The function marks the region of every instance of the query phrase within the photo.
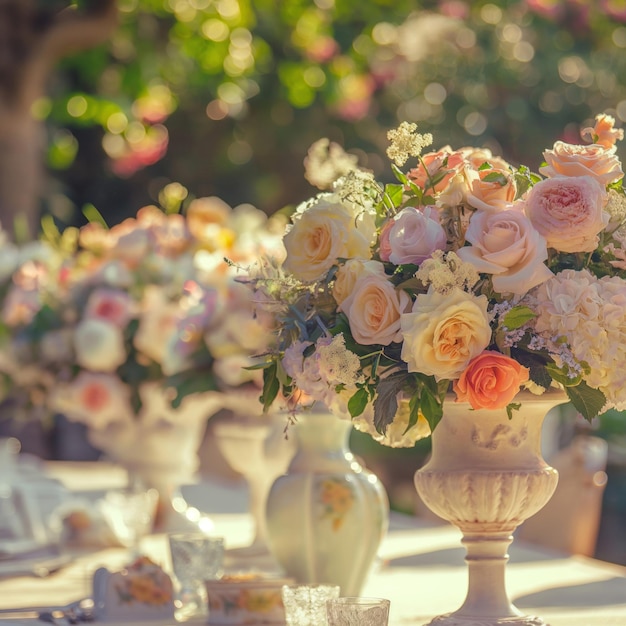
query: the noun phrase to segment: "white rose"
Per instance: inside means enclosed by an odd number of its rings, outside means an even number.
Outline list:
[[[299,279],[305,281],[313,281],[321,279],[339,258],[371,258],[371,247],[376,232],[373,214],[360,207],[341,201],[337,196],[330,194],[320,194],[312,204],[301,205],[293,218],[293,223],[283,239],[286,251],[284,269]]]
[[[333,296],[338,304],[342,304],[345,299],[353,292],[355,285],[359,279],[366,275],[376,275],[382,277],[386,276],[384,266],[380,261],[357,259],[350,259],[343,264],[339,268],[336,275],[332,290]]]
[[[456,253],[462,260],[471,263],[479,272],[493,275],[493,286],[496,291],[503,293],[523,294],[551,277],[552,273],[544,263],[548,257],[546,241],[533,226],[529,219],[518,210],[506,210],[494,213],[478,211],[472,215],[465,237],[473,246],[460,248]]]
[[[378,344],[385,345],[401,341],[400,322],[401,315],[406,311],[410,303],[410,296],[405,292],[397,289],[386,278],[375,275],[366,275],[357,282],[352,293],[345,299],[339,308],[347,315],[352,335],[358,343],[366,345]]]
[[[74,347],[77,363],[84,368],[99,372],[112,372],[125,362],[127,356],[122,331],[116,326],[105,321],[93,318],[89,318],[79,323],[74,334]]]
[[[491,340],[490,318],[487,311],[488,299],[484,296],[476,297],[457,288],[444,295],[436,292],[418,295],[414,304],[412,312],[401,316],[401,326],[404,339],[401,356],[408,365],[408,371],[421,373],[434,376],[437,380],[457,378],[466,367],[470,360],[482,352],[489,344]]]

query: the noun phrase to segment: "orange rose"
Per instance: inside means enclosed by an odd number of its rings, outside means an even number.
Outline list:
[[[510,403],[519,391],[521,385],[529,380],[529,370],[514,360],[498,352],[485,350],[471,361],[458,380],[454,382],[453,388],[457,396],[457,402],[469,402],[473,409],[487,409],[491,410],[504,408]]]
[[[624,175],[620,165],[620,161],[615,152],[615,148],[607,149],[598,144],[586,145],[575,145],[557,141],[554,145],[552,150],[546,150],[542,153],[548,165],[539,168],[539,172],[550,178],[558,176],[591,176],[604,186],[621,179]]]

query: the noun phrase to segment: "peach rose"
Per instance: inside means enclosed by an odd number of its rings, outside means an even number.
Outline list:
[[[624,140],[624,130],[614,128],[615,122],[615,118],[605,114],[598,114],[595,119],[595,126],[585,128],[580,132],[583,139],[589,139],[592,143],[600,145],[607,149],[613,148],[618,140]]]
[[[516,187],[514,179],[510,171],[498,168],[480,170],[468,169],[467,174],[469,189],[466,195],[466,200],[469,205],[479,210],[492,212],[506,209],[514,202],[516,194]]]
[[[293,224],[283,239],[286,251],[284,269],[299,279],[305,281],[314,281],[323,277],[339,258],[371,258],[371,246],[375,237],[374,215],[357,206],[340,201],[338,197],[331,194],[320,194],[312,204],[306,203],[300,206],[293,218]]]
[[[491,338],[490,317],[487,310],[488,300],[486,296],[475,296],[457,288],[445,294],[431,292],[417,296],[411,313],[401,315],[401,328],[404,339],[402,347],[401,358],[407,363],[409,372],[420,372],[427,375],[433,375],[438,380],[456,378],[467,366],[471,359],[478,355],[489,345]]]
[[[487,162],[493,168],[503,170],[509,173],[513,168],[506,160],[499,156],[494,156],[490,149],[480,147],[463,147],[458,150],[464,157],[471,167],[477,170]]]
[[[507,210],[496,213],[477,212],[472,215],[465,239],[473,245],[460,248],[456,253],[461,259],[474,265],[478,272],[492,274],[493,288],[500,293],[524,294],[532,288],[550,278],[553,274],[544,263],[548,257],[546,241],[533,226],[529,219],[522,212],[515,210]]]
[[[347,316],[354,339],[361,344],[368,345],[376,344],[387,345],[393,342],[399,342],[402,338],[400,331],[400,316],[409,308],[410,298],[408,294],[402,290],[398,291],[386,278],[375,275],[366,275],[357,282],[352,293],[343,301],[340,308]]]
[[[598,235],[608,223],[610,217],[604,210],[608,197],[605,190],[595,178],[588,176],[567,177],[560,176],[539,181],[529,192],[526,198],[526,212],[536,230],[547,240],[547,246],[561,252],[590,252],[596,249],[599,241]]]
[[[510,403],[519,391],[521,385],[529,380],[529,370],[511,358],[498,352],[485,350],[471,361],[458,380],[453,382],[453,388],[457,396],[457,402],[469,402],[473,409],[487,409],[492,410],[504,408]]]
[[[405,207],[392,219],[392,224],[388,231],[388,241],[390,252],[388,260],[397,265],[408,264],[419,264],[438,250],[444,250],[446,246],[446,233],[440,224],[436,210],[431,207],[426,207],[422,210],[412,207]]]
[[[573,145],[558,140],[554,145],[552,150],[547,150],[543,152],[547,165],[539,168],[540,172],[550,178],[558,176],[576,177],[581,176],[592,176],[603,186],[619,180],[624,176],[619,159],[615,153],[615,149],[607,149],[598,144],[586,145]]]
[[[458,175],[462,173],[464,162],[464,155],[459,151],[453,151],[448,145],[437,152],[433,152],[422,155],[420,163],[416,168],[411,169],[408,173],[408,178],[418,186],[426,191],[428,195],[435,193],[444,193],[450,186],[454,178]]]
[[[385,274],[384,264],[374,260],[350,259],[343,264],[338,269],[332,289],[333,297],[340,306],[344,301],[353,291],[355,285],[359,279],[367,275],[376,275],[383,278]]]

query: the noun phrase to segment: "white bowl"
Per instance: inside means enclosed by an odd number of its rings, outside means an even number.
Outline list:
[[[239,576],[226,576],[221,579],[205,581],[207,593],[209,610],[208,625],[213,626],[252,625],[285,625],[285,615],[282,597],[282,586],[286,584],[293,584],[293,580],[283,578],[253,577],[243,575]]]

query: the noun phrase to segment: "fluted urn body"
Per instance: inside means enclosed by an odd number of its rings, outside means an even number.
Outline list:
[[[469,572],[468,592],[464,604],[455,612],[435,618],[431,623],[449,626],[495,626],[501,624],[514,624],[518,626],[541,626],[545,624],[539,617],[525,616],[510,602],[505,589],[505,567],[508,560],[507,550],[516,527],[543,507],[554,493],[558,480],[558,473],[544,461],[541,452],[541,434],[544,417],[550,409],[567,401],[565,393],[550,391],[540,396],[522,391],[513,401],[521,405],[509,419],[506,410],[473,410],[467,403],[457,403],[449,397],[444,406],[444,415],[432,436],[432,454],[428,463],[415,474],[415,484],[419,495],[430,509],[462,530]]]

